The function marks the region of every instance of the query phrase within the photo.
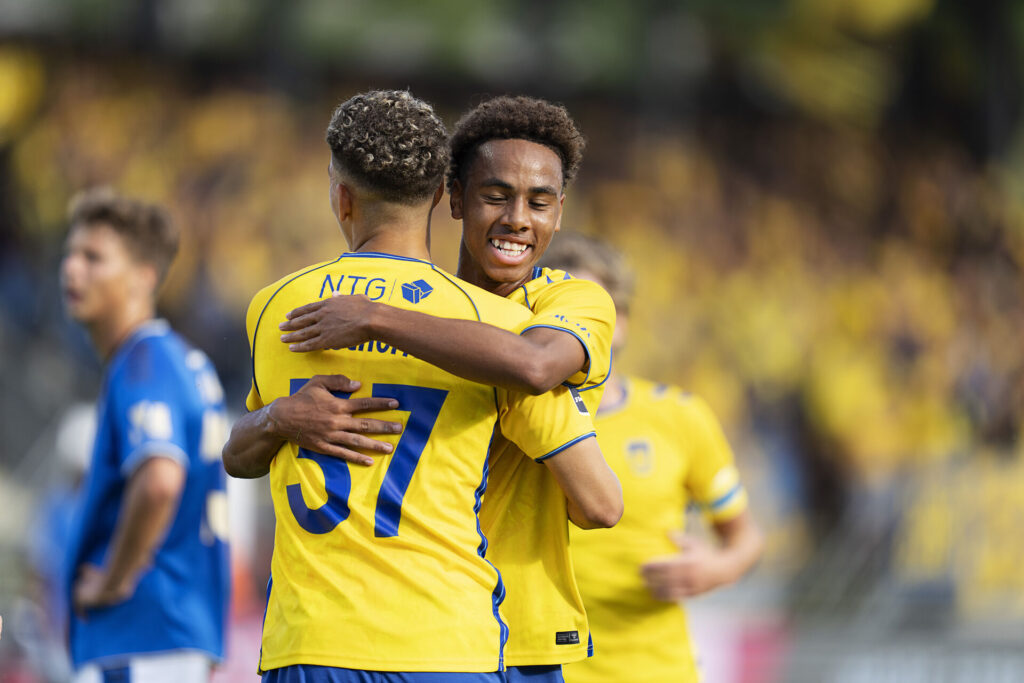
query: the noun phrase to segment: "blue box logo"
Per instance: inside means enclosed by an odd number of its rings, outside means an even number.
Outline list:
[[[429,296],[433,289],[425,280],[421,279],[410,283],[406,283],[402,285],[402,293],[404,298],[408,301],[415,304]]]

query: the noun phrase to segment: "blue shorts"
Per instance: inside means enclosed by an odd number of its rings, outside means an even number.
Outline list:
[[[416,672],[392,672],[370,671],[333,667],[301,664],[270,670],[263,674],[262,683],[448,683],[503,683],[504,679],[501,672],[479,673]]]
[[[505,683],[564,683],[561,665],[538,665],[534,666],[514,666],[508,667],[504,674],[504,679]]]

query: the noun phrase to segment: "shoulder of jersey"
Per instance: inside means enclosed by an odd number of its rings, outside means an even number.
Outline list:
[[[595,297],[606,300],[607,307],[615,307],[610,296],[603,287],[593,281],[577,278],[570,273],[566,271],[545,267],[535,269],[534,278],[523,285],[524,290],[528,296],[535,292],[557,287],[568,287],[580,292],[586,292],[587,297]]]
[[[336,263],[342,258],[340,257],[306,266],[283,277],[259,290],[253,298],[254,302],[258,300],[267,301],[277,292],[291,282],[325,267]]]

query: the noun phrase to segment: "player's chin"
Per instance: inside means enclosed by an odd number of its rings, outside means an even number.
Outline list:
[[[486,272],[489,279],[494,282],[509,283],[517,283],[526,280],[532,272],[533,263],[523,263],[514,265],[502,264],[492,264],[486,268]]]

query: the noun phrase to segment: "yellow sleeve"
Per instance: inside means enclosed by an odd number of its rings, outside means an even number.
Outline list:
[[[581,440],[595,435],[591,414],[575,389],[561,386],[549,392],[536,396],[498,389],[501,431],[505,438],[514,443],[529,457],[539,462],[558,453]]]
[[[701,506],[713,522],[725,522],[735,518],[747,508],[747,496],[734,463],[734,456],[717,419],[705,401],[692,395],[666,399],[679,401],[680,425],[688,443],[689,465],[686,486],[693,500]]]
[[[536,290],[528,296],[526,303],[535,315],[519,329],[520,334],[532,328],[546,327],[564,330],[577,338],[584,347],[588,362],[585,370],[581,370],[568,379],[566,384],[576,387],[601,384],[609,373],[611,362],[611,346],[615,323],[615,308],[611,298],[603,288],[591,281],[573,278],[553,282]]]
[[[261,290],[253,297],[247,310],[246,321],[247,338],[250,346],[250,351],[252,378],[250,391],[246,399],[246,407],[249,412],[256,410],[265,405],[260,395],[256,381],[255,372],[255,335],[260,324],[263,311],[270,299],[274,290],[272,285]]]

